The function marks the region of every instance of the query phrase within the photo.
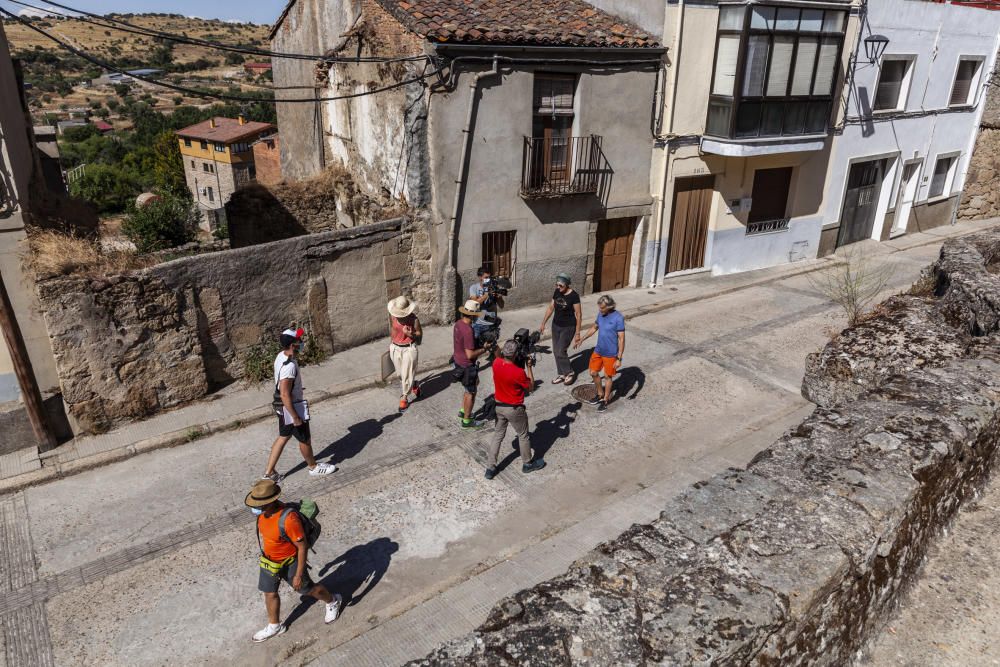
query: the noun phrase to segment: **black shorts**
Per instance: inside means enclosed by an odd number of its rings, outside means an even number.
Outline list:
[[[479,370],[477,364],[473,364],[467,367],[455,366],[452,372],[453,381],[461,383],[467,393],[472,394],[477,393],[478,384],[479,380],[478,375]]]
[[[302,443],[311,443],[311,435],[309,421],[305,420],[300,426],[296,426],[292,423],[286,423],[281,415],[277,415],[279,436],[286,438],[294,436],[296,440]]]
[[[262,567],[259,567],[259,574],[258,587],[259,591],[266,593],[274,593],[278,592],[281,578],[285,580],[289,586],[293,586],[293,581],[295,573],[297,569],[297,559],[292,559],[289,563],[282,567],[278,574],[274,574]],[[301,588],[296,591],[301,594],[305,594],[315,586],[306,570],[303,574]]]

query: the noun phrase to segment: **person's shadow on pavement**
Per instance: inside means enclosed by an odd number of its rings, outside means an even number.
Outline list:
[[[352,458],[362,452],[367,445],[382,435],[385,426],[403,416],[397,412],[385,416],[379,419],[368,419],[348,427],[348,434],[323,448],[323,450],[315,453],[315,457],[318,461],[329,456],[332,463],[339,464]],[[287,477],[300,470],[306,469],[306,462],[300,462],[285,475]]]
[[[568,437],[571,424],[575,421],[577,412],[581,409],[581,403],[575,402],[563,406],[558,414],[549,419],[536,422],[530,435],[533,452],[536,459],[543,458],[552,447],[557,440]],[[502,470],[512,463],[519,457],[518,443],[516,437],[512,443],[513,451],[498,464],[498,471]]]
[[[340,593],[343,598],[342,610],[358,603],[378,584],[388,570],[392,557],[399,549],[398,543],[386,537],[380,537],[366,544],[353,547],[322,567],[316,575],[317,581],[333,594]],[[300,603],[287,617],[284,624],[289,627],[317,601],[313,597],[302,597]]]
[[[623,399],[634,400],[639,394],[644,387],[646,375],[637,367],[620,368],[619,377],[615,379],[614,386],[614,394],[615,400],[621,398]],[[630,396],[628,394],[632,392]]]

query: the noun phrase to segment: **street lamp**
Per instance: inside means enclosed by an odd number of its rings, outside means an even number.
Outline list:
[[[870,35],[864,39],[865,53],[871,64],[875,64],[884,52],[889,42],[888,38],[880,34]]]

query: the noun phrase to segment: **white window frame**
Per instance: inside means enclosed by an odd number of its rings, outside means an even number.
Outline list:
[[[961,151],[951,151],[937,154],[928,172],[929,176],[926,199],[927,202],[936,202],[950,198],[953,194],[954,183],[961,156]],[[946,175],[942,193],[938,195],[932,195],[930,190],[932,186],[934,175],[939,160],[952,158],[952,162]]]
[[[983,71],[985,64],[985,56],[979,55],[958,55],[952,77],[952,85],[949,91],[947,105],[950,108],[957,108],[971,106],[976,102],[977,96],[982,79]],[[965,102],[952,104],[951,99],[960,66],[963,61],[973,61],[978,63],[978,67],[975,75],[970,83],[969,91]]]
[[[871,101],[873,114],[898,113],[906,110],[915,68],[916,54],[889,54],[882,57],[879,67],[878,76]],[[875,101],[878,96],[879,85],[882,81],[882,66],[886,60],[903,61],[907,62],[895,107],[884,109],[874,109]]]

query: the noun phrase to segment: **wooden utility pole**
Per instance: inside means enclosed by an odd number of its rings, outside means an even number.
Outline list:
[[[20,329],[19,329],[2,275],[0,275],[0,327],[7,345],[29,419],[41,452],[56,448],[57,444],[45,413],[40,392]]]

